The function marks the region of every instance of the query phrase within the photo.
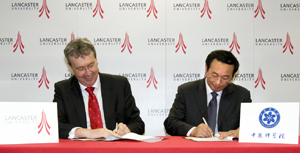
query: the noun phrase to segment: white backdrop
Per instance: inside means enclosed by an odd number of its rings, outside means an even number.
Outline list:
[[[54,92],[54,82],[71,77],[64,59],[63,50],[72,37],[86,37],[92,41],[96,47],[99,66],[101,72],[126,76],[131,83],[132,91],[141,112],[141,116],[146,124],[146,135],[165,135],[163,124],[175,97],[177,87],[183,83],[203,78],[205,74],[205,58],[212,50],[219,49],[231,50],[241,63],[240,70],[234,82],[250,89],[253,102],[299,102],[300,68],[299,52],[300,38],[300,0],[159,0],[38,0],[12,0],[0,2],[0,49],[3,54],[0,58],[2,69],[0,77],[0,101],[52,101]]]

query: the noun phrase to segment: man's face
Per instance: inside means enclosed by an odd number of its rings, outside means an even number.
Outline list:
[[[70,57],[69,59],[71,64],[70,67],[72,72],[81,84],[87,87],[91,87],[96,81],[98,76],[98,72],[99,72],[97,59],[94,57],[94,53],[92,52],[91,51],[90,55],[86,56],[83,58],[80,57],[76,59],[75,57]]]
[[[207,76],[207,82],[209,86],[213,91],[218,92],[222,90],[227,87],[232,78],[232,76],[234,69],[234,65],[229,65],[225,63],[223,63],[215,59],[214,59],[211,64],[209,70],[206,72]]]

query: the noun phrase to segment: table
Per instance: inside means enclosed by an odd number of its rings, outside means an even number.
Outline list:
[[[189,140],[184,139],[184,137],[176,136],[164,136],[165,139],[162,141],[154,143],[149,143],[131,140],[122,140],[110,142],[98,141],[76,141],[65,139],[60,139],[58,143],[29,144],[0,145],[0,153],[87,153],[91,152],[92,153],[135,153],[192,153],[196,152],[207,153],[219,152],[226,153],[252,153],[250,152],[259,153],[278,153],[282,152],[287,153],[300,153],[300,144],[273,144],[251,143],[240,143],[236,141],[220,142],[196,142]]]

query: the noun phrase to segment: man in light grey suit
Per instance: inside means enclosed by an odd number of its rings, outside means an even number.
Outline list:
[[[55,84],[55,92],[53,102],[57,102],[58,110],[59,132],[59,138],[76,138],[80,137],[93,138],[105,137],[108,135],[121,136],[131,132],[142,134],[144,133],[144,123],[140,117],[140,112],[135,103],[134,97],[132,95],[130,85],[127,79],[121,76],[100,73],[98,67],[98,63],[95,49],[92,43],[87,38],[78,38],[68,43],[64,50],[65,55],[72,74],[75,74],[67,80],[61,81]],[[93,93],[97,99],[96,102],[99,106],[98,112],[102,122],[102,124],[98,124],[96,128],[91,128],[95,121],[91,121],[89,112],[90,94],[85,88],[90,87],[94,88]]]
[[[167,133],[171,135],[202,137],[209,137],[213,134],[219,133],[221,139],[229,136],[238,137],[239,133],[240,106],[242,102],[251,102],[250,92],[246,89],[231,82],[234,75],[237,71],[239,67],[239,63],[235,56],[231,52],[223,50],[217,50],[212,52],[207,56],[206,63],[206,77],[203,79],[186,83],[178,87],[178,91],[169,115],[164,122],[164,125]],[[217,105],[215,117],[216,121],[213,126],[213,130],[204,122],[210,117],[208,114],[208,107],[211,100],[213,99],[212,92],[217,93],[216,100]]]

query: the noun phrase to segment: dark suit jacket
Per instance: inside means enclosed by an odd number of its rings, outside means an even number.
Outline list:
[[[178,92],[176,96],[175,100],[171,109],[169,115],[164,122],[165,129],[168,134],[173,135],[186,136],[187,132],[193,127],[195,127],[202,123],[203,123],[202,117],[207,118],[207,96],[206,92],[205,79],[195,81],[186,83],[178,87]],[[224,89],[221,97],[218,116],[218,131],[225,131],[237,129],[239,127],[240,111],[240,106],[241,102],[251,102],[250,93],[248,90],[240,86],[231,83]]]
[[[103,105],[106,127],[111,130],[115,129],[116,122],[120,123],[121,122],[127,125],[129,129],[133,132],[140,134],[144,134],[144,123],[139,115],[140,113],[139,109],[136,106],[134,98],[132,95],[130,85],[128,81],[125,77],[114,75],[99,73],[100,77]],[[57,102],[58,110],[59,132],[59,138],[68,138],[68,134],[72,128],[76,127],[80,127],[87,128],[86,115],[84,103],[80,87],[78,81],[74,75],[67,80],[65,80],[55,83],[55,91],[54,98],[53,102]]]

